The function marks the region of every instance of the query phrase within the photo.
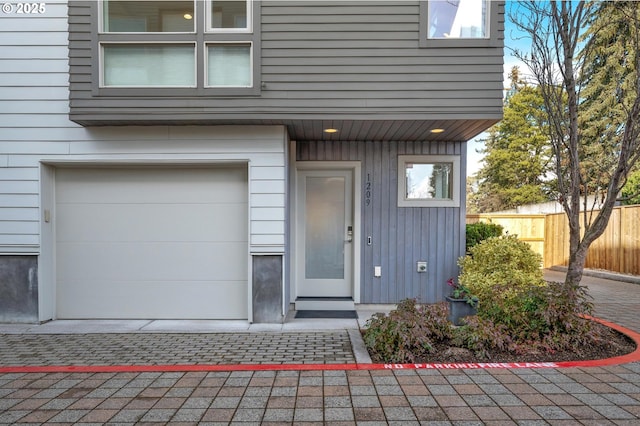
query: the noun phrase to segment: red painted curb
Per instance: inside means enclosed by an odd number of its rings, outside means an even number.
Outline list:
[[[493,369],[516,368],[557,368],[598,367],[616,365],[640,361],[640,334],[611,322],[591,317],[591,319],[607,326],[631,338],[636,343],[636,350],[631,353],[617,357],[599,360],[558,362],[482,363],[434,363],[400,364],[246,364],[224,365],[197,364],[191,365],[119,365],[83,366],[0,366],[0,373],[47,373],[70,372],[91,373],[114,372],[199,372],[230,371],[300,371],[321,370],[325,371],[338,370],[374,370],[397,369]]]
[[[616,365],[640,361],[640,333],[635,332],[619,325],[599,318],[589,317],[591,319],[604,325],[625,335],[633,340],[636,345],[636,350],[628,354],[617,357],[599,360],[568,362],[559,362],[560,367],[595,367]]]

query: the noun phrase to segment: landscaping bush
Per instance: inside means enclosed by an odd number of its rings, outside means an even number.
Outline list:
[[[539,308],[529,314],[525,320],[535,324],[541,324],[536,331],[535,337],[539,343],[540,347],[548,351],[562,350],[587,344],[599,338],[593,326],[593,322],[584,316],[593,315],[593,304],[586,288],[581,286],[569,287],[563,283],[549,282],[544,287],[534,290],[538,293],[537,298],[540,302]]]
[[[496,237],[501,236],[503,232],[503,228],[501,225],[489,223],[478,222],[476,223],[466,225],[466,252],[469,253],[469,250],[481,242],[491,237]]]
[[[535,352],[544,353],[567,350],[578,352],[580,347],[603,339],[597,333],[593,323],[581,315],[591,314],[592,306],[584,289],[568,290],[562,283],[547,283],[542,286],[535,286],[524,296],[522,305],[500,303],[480,315],[463,318],[464,325],[456,328],[448,319],[448,307],[446,303],[418,306],[415,299],[406,299],[399,303],[397,308],[387,315],[378,313],[368,320],[363,333],[364,342],[375,362],[396,363],[410,363],[423,362],[432,355],[436,355],[447,348],[458,348],[470,351],[479,359],[491,359],[497,354],[511,353],[517,355]]]
[[[373,357],[382,362],[399,363],[423,362],[437,348],[456,348],[471,351],[477,358],[490,359],[497,353],[519,354],[563,351],[578,352],[582,346],[587,346],[597,341],[603,341],[592,321],[584,317],[592,313],[593,307],[585,287],[545,282],[540,266],[541,258],[525,243],[513,236],[490,237],[471,248],[471,254],[460,260],[461,272],[459,282],[480,298],[477,316],[464,317],[462,326],[456,328],[448,319],[448,305],[443,303],[432,305],[418,306],[414,299],[403,300],[389,315],[376,314],[369,320],[363,333],[364,340]]]
[[[478,316],[474,316],[465,318],[466,325],[452,331],[452,344],[464,348],[471,350],[477,356],[484,359],[489,358],[491,350],[510,351],[515,352],[517,347],[513,342],[506,328],[500,324],[495,324],[490,320],[484,319]]]
[[[486,239],[470,249],[470,254],[460,259],[459,264],[462,270],[458,281],[470,290],[473,295],[479,296],[481,307],[497,299],[515,300],[522,293],[527,291],[532,287],[545,285],[541,268],[542,259],[540,255],[532,251],[527,243],[519,240],[514,234]]]
[[[433,343],[448,338],[451,324],[447,320],[448,310],[444,303],[432,305],[416,306],[416,299],[405,299],[398,304],[397,308],[386,315],[382,313],[374,314],[372,318],[368,320],[363,335],[366,346],[384,362],[401,363],[417,362],[421,357],[433,351]]]
[[[459,263],[463,271],[458,280],[480,298],[478,317],[482,320],[476,324],[476,329],[468,332],[488,336],[495,336],[492,327],[497,327],[511,339],[510,350],[518,352],[518,346],[523,345],[549,351],[565,349],[574,344],[584,343],[591,338],[591,321],[585,320],[582,316],[591,313],[592,307],[585,289],[567,287],[563,284],[544,282],[541,266],[541,256],[531,250],[529,245],[513,236],[504,236],[487,239],[471,249],[471,255],[461,259]],[[506,340],[495,337],[495,347],[501,347]],[[492,330],[482,330],[483,324]]]
[[[504,335],[509,337],[508,349],[514,352],[522,352],[524,348],[545,351],[563,350],[592,341],[593,335],[592,322],[583,317],[592,313],[592,307],[585,289],[580,287],[578,292],[568,289],[563,283],[545,283],[541,285],[535,285],[520,293],[517,298],[503,298],[497,297],[480,305],[485,308],[478,311],[478,318],[489,323],[489,328],[498,327]],[[468,333],[493,336],[496,334],[480,328],[488,323],[467,321],[471,325],[477,325],[476,329],[467,330]],[[496,337],[493,347],[502,347],[505,339]],[[487,341],[485,346],[491,347],[491,341]],[[501,286],[497,286],[499,292]]]

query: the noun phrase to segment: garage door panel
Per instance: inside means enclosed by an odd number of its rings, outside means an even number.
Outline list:
[[[216,281],[194,283],[193,281],[158,283],[159,282],[121,281],[104,280],[91,287],[83,286],[81,281],[65,287],[59,292],[57,311],[66,313],[67,318],[121,319],[179,319],[183,318],[198,319],[222,318],[227,319],[247,319],[247,283]],[[167,304],[162,301],[169,297],[173,303]],[[82,305],[73,301],[78,299],[83,299]],[[75,289],[73,294],[68,292],[70,288]],[[158,298],[158,293],[162,294],[163,298]],[[193,294],[199,295],[194,299]]]
[[[241,168],[199,169],[184,168],[178,169],[76,169],[57,169],[56,180],[59,188],[56,194],[56,200],[58,204],[73,203],[104,203],[106,199],[112,204],[149,203],[217,203],[222,199],[228,202],[247,202],[247,171]]]
[[[69,244],[59,243],[59,265],[57,273],[59,284],[78,278],[85,280],[155,280],[159,281],[176,280],[208,280],[213,279],[236,280],[247,280],[247,268],[238,268],[238,264],[246,264],[248,255],[246,243],[114,243],[75,243]]]
[[[238,232],[238,226],[229,225],[237,222],[248,224],[246,203],[227,203],[225,204],[194,204],[178,205],[174,204],[130,205],[115,205],[105,204],[59,205],[56,212],[59,217],[57,228],[60,237],[58,241],[71,241],[82,242],[91,239],[91,241],[240,241],[246,241],[246,232],[242,234]]]
[[[153,168],[131,169],[57,169],[56,174],[56,207],[54,216],[56,231],[56,298],[58,318],[234,319],[247,317],[248,293],[248,188],[246,167],[205,169]]]

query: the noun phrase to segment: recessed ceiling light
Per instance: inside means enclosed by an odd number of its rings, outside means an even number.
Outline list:
[[[338,131],[338,129],[332,128],[331,128],[324,129],[324,132],[327,133],[337,133]]]
[[[186,13],[183,15],[184,19],[189,20],[191,20],[193,17],[191,13]]]
[[[432,129],[430,132],[435,134],[440,133],[442,133],[446,130],[442,128],[434,128],[436,129]]]

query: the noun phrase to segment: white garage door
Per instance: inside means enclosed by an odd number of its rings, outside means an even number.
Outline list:
[[[147,168],[60,168],[56,170],[56,297],[58,318],[149,319],[247,319],[247,269],[248,247],[247,190],[247,167],[195,168]]]

